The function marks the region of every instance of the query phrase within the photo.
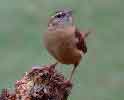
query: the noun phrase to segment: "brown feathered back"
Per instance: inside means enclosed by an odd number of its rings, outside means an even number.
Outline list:
[[[77,45],[76,43],[78,49],[82,51],[83,51],[84,54],[87,53],[87,48],[85,40],[81,33],[81,32],[78,31],[78,29],[76,29],[75,32],[76,39],[77,37],[78,39]]]

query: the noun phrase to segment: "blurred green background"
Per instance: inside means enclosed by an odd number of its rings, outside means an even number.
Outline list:
[[[11,89],[14,87],[14,82],[18,79],[20,79],[23,74],[27,71],[34,65],[42,65],[54,62],[55,61],[48,53],[44,47],[42,42],[42,38],[43,32],[45,32],[47,28],[48,17],[52,15],[56,8],[72,8],[74,11],[75,23],[80,29],[85,31],[91,28],[95,30],[95,35],[94,33],[89,36],[87,40],[88,52],[83,59],[75,74],[73,81],[74,83],[74,87],[71,95],[69,100],[124,100],[124,52],[123,54],[124,48],[124,0],[0,0],[0,89],[7,87]],[[71,69],[72,68],[65,65],[60,65],[59,70],[68,75]]]

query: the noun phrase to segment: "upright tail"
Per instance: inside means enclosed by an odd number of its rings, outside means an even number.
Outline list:
[[[89,35],[90,34],[92,33],[89,31],[84,34],[84,38],[87,38]]]
[[[88,34],[95,33],[95,30],[93,29],[89,29],[87,33],[86,31],[84,34],[84,38],[86,38],[90,35]]]

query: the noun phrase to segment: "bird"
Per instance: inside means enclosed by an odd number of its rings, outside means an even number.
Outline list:
[[[86,37],[91,33],[89,32],[80,32],[80,31],[76,26],[73,21],[73,13],[72,9],[58,9],[60,10],[56,10],[52,16],[50,16],[48,23],[48,27],[46,32],[44,32],[44,43],[45,47],[52,56],[56,59],[58,63],[70,65],[71,63],[73,66],[73,67],[69,77],[69,80],[72,80],[72,77],[75,71],[75,70],[80,63],[80,62],[82,58],[87,52]]]

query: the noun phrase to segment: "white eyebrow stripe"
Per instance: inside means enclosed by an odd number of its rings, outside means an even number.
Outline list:
[[[60,15],[64,12],[60,12],[56,13],[53,17],[54,17],[60,14]]]

